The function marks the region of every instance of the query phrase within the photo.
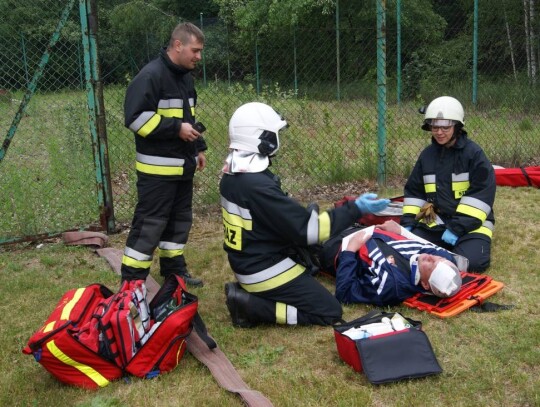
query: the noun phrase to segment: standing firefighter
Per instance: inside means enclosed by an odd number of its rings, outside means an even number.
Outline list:
[[[192,223],[192,208],[193,178],[196,169],[202,170],[206,164],[205,151],[206,145],[200,133],[194,128],[197,97],[191,72],[200,60],[204,42],[204,34],[192,23],[184,23],[177,26],[172,33],[168,47],[161,50],[159,57],[147,64],[130,83],[125,98],[125,123],[135,134],[138,200],[122,261],[121,272],[123,280],[145,279],[149,272],[155,249],[159,246],[160,273],[164,276],[174,273],[183,277],[188,285],[199,286],[203,281],[188,274],[184,257],[184,250]]]
[[[282,191],[279,179],[269,169],[270,159],[279,149],[279,132],[287,126],[287,122],[269,105],[254,102],[243,105],[236,110],[229,122],[230,152],[226,160],[220,185],[222,211],[225,235],[224,248],[228,255],[228,260],[238,282],[225,284],[226,301],[234,326],[248,327],[261,323],[328,325],[336,322],[342,315],[341,305],[331,293],[315,279],[299,253],[308,252],[308,247],[325,241],[333,234],[344,230],[363,214],[376,212],[385,208],[390,201],[386,199],[377,200],[375,194],[365,194],[341,207],[320,213],[315,205],[305,208]]]
[[[481,147],[469,139],[464,128],[464,111],[460,102],[453,97],[443,96],[432,101],[425,111],[425,119],[421,129],[431,132],[432,143],[422,151],[404,189],[405,198],[401,225],[421,237],[469,259],[469,271],[481,272],[489,267],[491,242],[495,222],[493,208],[496,190],[496,185],[493,167]]]

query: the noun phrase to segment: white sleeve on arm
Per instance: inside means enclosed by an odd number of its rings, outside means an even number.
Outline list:
[[[371,226],[366,228],[365,228],[346,236],[342,239],[342,251],[345,251],[351,238],[357,234],[358,233],[365,233],[368,239],[369,238],[373,235],[373,233],[375,226]]]

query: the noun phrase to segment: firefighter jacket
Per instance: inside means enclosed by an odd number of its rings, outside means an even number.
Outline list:
[[[130,83],[127,90],[124,104],[125,126],[134,131],[137,155],[136,160],[136,171],[156,176],[162,176],[174,179],[189,179],[193,177],[197,164],[197,157],[199,152],[207,149],[204,140],[201,136],[194,142],[183,141],[179,136],[182,122],[194,123],[197,98],[193,77],[189,71],[173,63],[168,56],[164,47],[158,57],[144,66]]]
[[[279,178],[267,169],[262,172],[248,173],[224,174],[220,184],[221,201],[224,229],[224,249],[227,253],[230,265],[239,283],[249,292],[253,293],[267,291],[285,284],[302,274],[306,268],[290,257],[291,248],[298,247],[306,248],[311,245],[322,243],[332,235],[345,229],[362,215],[353,200],[341,207],[319,213],[317,209],[308,210],[281,190]]]
[[[467,132],[463,131],[454,144],[450,149],[440,145],[432,138],[432,144],[422,151],[405,185],[403,215],[401,219],[401,226],[419,226],[436,231],[443,231],[448,228],[459,237],[472,233],[479,233],[491,238],[495,221],[493,210],[496,190],[496,183],[493,167],[483,151],[477,144],[467,138]],[[431,203],[435,206],[436,218],[433,222],[427,223],[424,219],[417,223],[415,217],[426,203]]]
[[[336,298],[343,303],[366,303],[381,306],[398,304],[420,292],[426,292],[420,284],[415,285],[409,262],[412,255],[425,253],[443,257],[455,263],[453,255],[446,250],[432,244],[413,240],[393,233],[375,229],[371,238],[362,246],[358,252],[342,251],[338,254],[336,277]],[[384,249],[384,243],[390,248]]]

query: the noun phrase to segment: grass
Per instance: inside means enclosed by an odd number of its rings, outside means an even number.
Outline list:
[[[262,326],[252,329],[233,328],[224,302],[223,284],[233,279],[222,247],[222,230],[218,208],[206,213],[197,213],[186,256],[192,273],[205,279],[205,287],[191,290],[200,300],[199,310],[211,333],[244,380],[252,389],[260,391],[276,406],[480,406],[520,407],[540,405],[540,318],[537,304],[540,293],[540,233],[540,189],[498,187],[495,209],[497,222],[492,250],[492,266],[486,273],[506,286],[489,300],[502,304],[515,304],[515,309],[493,313],[474,313],[469,311],[445,320],[404,306],[386,308],[422,322],[444,372],[438,376],[378,386],[373,386],[339,359],[331,327],[300,327]],[[242,400],[220,388],[206,368],[188,353],[175,370],[154,380],[132,379],[128,382],[121,380],[98,391],[88,391],[61,385],[30,357],[20,352],[32,334],[46,319],[63,293],[69,289],[98,281],[116,290],[119,280],[104,261],[86,247],[70,247],[51,239],[42,246],[27,244],[0,247],[0,265],[2,280],[0,313],[4,316],[0,336],[0,366],[3,376],[0,386],[0,405],[27,406],[224,406],[242,406]],[[344,318],[349,321],[366,313],[373,307],[364,305],[344,306]],[[109,246],[121,249],[125,243],[126,233],[110,236]],[[333,291],[332,281],[321,277],[320,281]],[[379,191],[382,196],[395,196],[394,191]],[[156,269],[151,272],[161,282]],[[320,202],[323,208],[332,204]]]

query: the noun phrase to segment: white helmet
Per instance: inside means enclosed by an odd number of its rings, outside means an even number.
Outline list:
[[[257,153],[267,156],[272,156],[279,150],[279,142],[278,131],[287,126],[287,122],[272,108],[264,103],[254,102],[250,102],[239,107],[232,116],[229,123],[229,131],[230,143],[229,148]]]
[[[456,124],[458,122],[464,125],[464,109],[460,102],[455,98],[447,96],[443,96],[433,100],[428,106],[425,112],[424,124],[422,125],[422,129],[429,131],[433,120],[441,121],[436,125],[445,126]],[[444,119],[449,122],[444,123]]]

